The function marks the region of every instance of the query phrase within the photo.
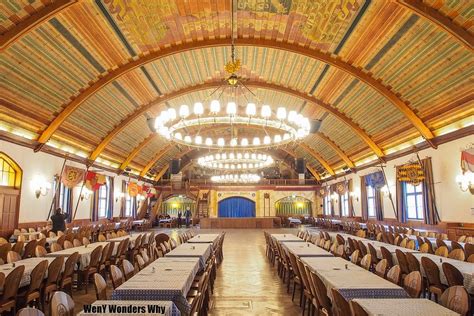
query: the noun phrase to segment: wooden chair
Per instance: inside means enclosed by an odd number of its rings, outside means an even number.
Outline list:
[[[129,280],[133,276],[135,272],[134,267],[131,263],[131,262],[126,259],[122,260],[122,271],[125,278],[125,280]]]
[[[17,314],[17,316],[44,316],[44,313],[40,310],[36,308],[30,307],[24,307],[26,308],[22,308]]]
[[[444,257],[448,257],[449,252],[447,247],[445,246],[441,246],[436,249],[435,254],[436,255]]]
[[[371,255],[371,263],[372,267],[376,267],[375,266],[378,262],[379,261],[377,256],[377,252],[373,245],[370,243],[368,243],[369,254]]]
[[[318,275],[316,273],[312,272],[311,271],[310,278],[311,280],[315,285],[317,297],[319,304],[318,308],[319,312],[322,312],[329,316],[333,316],[332,309],[332,304],[327,294],[327,289],[325,285]],[[318,315],[321,313],[317,313]]]
[[[6,238],[0,237],[0,238],[0,245],[6,244],[10,242],[5,239]]]
[[[63,250],[62,246],[58,243],[52,243],[50,247],[51,252],[55,252]]]
[[[447,262],[442,263],[442,268],[447,281],[449,287],[454,286],[463,286],[464,284],[464,277],[462,273],[454,266]]]
[[[74,247],[78,247],[82,246],[82,242],[78,239],[75,238],[73,241],[73,245]]]
[[[10,243],[8,243],[0,245],[0,258],[1,260],[2,258],[3,262],[7,262],[7,255],[9,251],[11,251],[12,248]]]
[[[299,259],[301,258],[296,258],[298,269],[300,272],[301,278],[303,282],[303,299],[302,303],[303,309],[303,315],[305,310],[307,300],[308,298],[309,305],[311,309],[311,302],[312,302],[314,298],[311,291],[310,281],[309,277],[306,273],[307,269],[306,270],[304,263]]]
[[[401,269],[399,265],[395,265],[387,272],[386,279],[391,282],[398,285],[400,284],[401,274]]]
[[[17,241],[13,247],[12,246],[11,251],[14,251],[21,255],[22,251],[23,253],[24,243],[25,245],[24,241]]]
[[[356,242],[359,244],[358,245],[358,249],[360,250],[361,257],[363,257],[368,253],[367,248],[364,243],[360,240]]]
[[[50,238],[54,238],[57,237],[56,233],[52,232],[54,231],[49,231],[48,235]]]
[[[403,286],[406,292],[413,298],[419,298],[422,290],[422,277],[420,272],[418,271],[413,271],[408,274],[405,278],[403,282]]]
[[[354,264],[356,264],[356,266],[359,262],[359,250],[355,250],[351,255],[350,261]]]
[[[107,241],[106,237],[102,234],[99,234],[98,236],[98,240],[99,242],[103,242]]]
[[[36,240],[32,240],[27,243],[26,243],[24,251],[22,257],[24,259],[30,258],[35,256],[35,251],[37,243],[37,241]]]
[[[95,273],[94,276],[94,283],[96,294],[97,301],[98,300],[107,300],[106,288],[107,286],[106,282],[103,277],[99,273]]]
[[[9,251],[7,255],[7,261],[8,263],[12,263],[17,261],[22,260],[21,255],[14,251]]]
[[[19,306],[26,307],[29,303],[33,302],[38,309],[42,306],[41,291],[42,286],[43,282],[48,266],[48,260],[43,260],[34,267],[30,275],[30,284],[26,290],[17,294],[17,298],[20,302]]]
[[[111,265],[110,268],[110,272],[113,288],[115,289],[122,284],[123,284],[124,280],[124,276],[121,270],[115,265]]]
[[[436,238],[436,242],[437,248],[444,247],[448,248],[446,243],[442,240],[438,238],[437,240]]]
[[[474,263],[474,254],[473,254],[468,257],[467,262]]]
[[[73,243],[68,240],[65,240],[63,245],[64,247],[64,249],[69,249],[74,247]]]
[[[333,309],[333,314],[335,315],[342,316],[351,315],[351,309],[349,304],[346,300],[340,293],[337,289],[333,288],[331,290],[333,301],[333,305],[332,303]]]
[[[98,272],[99,268],[99,266],[102,250],[102,246],[98,246],[92,251],[90,261],[88,266],[84,268],[81,272],[81,276],[82,284],[85,288],[85,292],[87,295],[88,291],[88,287],[90,276]]]
[[[145,268],[145,262],[143,258],[140,254],[137,254],[135,257],[137,264],[139,272],[140,271],[144,268]]]
[[[14,316],[16,312],[16,300],[19,287],[21,279],[25,270],[25,266],[21,265],[13,270],[5,279],[4,288],[3,286],[4,291],[0,301],[0,313],[13,311]]]
[[[38,257],[45,257],[47,255],[47,251],[43,246],[39,245],[37,245],[35,251],[35,256]]]
[[[422,243],[421,245],[420,243],[419,250],[420,252],[425,253],[429,253],[429,245],[426,243]]]
[[[412,250],[416,249],[415,248],[415,241],[413,240],[409,240],[406,245],[406,248]]]
[[[85,245],[89,245],[90,244],[90,240],[86,237],[83,237],[82,240],[82,244]]]
[[[457,249],[459,249],[463,250],[464,253],[464,249],[462,245],[455,241],[451,241],[451,248],[452,250]]]
[[[56,291],[58,292],[55,292],[51,300],[50,307],[50,316],[74,316],[74,302],[70,296],[66,293],[61,291]]]
[[[61,279],[59,283],[59,289],[62,291],[68,290],[68,291],[72,298],[72,291],[74,279],[74,269],[79,259],[79,253],[75,252],[68,257],[65,263],[65,267]]]
[[[64,256],[59,256],[54,259],[48,266],[48,276],[44,283],[42,287],[42,297],[41,299],[43,308],[45,306],[45,302],[49,302],[51,294],[58,290],[58,283],[59,283],[64,263]]]
[[[101,274],[104,278],[105,280],[107,275],[107,269],[106,271],[107,265],[106,263],[108,259],[109,261],[109,255],[111,246],[113,247],[114,245],[110,243],[107,243],[103,248],[101,254],[100,260],[98,265],[98,269],[97,273]]]
[[[288,252],[288,256],[290,260],[290,264],[292,268],[293,274],[293,283],[292,300],[293,302],[295,296],[296,288],[297,284],[300,288],[300,305],[301,305],[303,294],[304,289],[304,285],[301,274],[299,270],[299,269],[296,256],[291,252]]]
[[[386,248],[382,246],[383,247],[380,247],[381,252],[382,256],[382,258],[387,260],[387,267],[388,269],[392,267],[393,265],[393,260],[392,253]]]
[[[408,266],[410,272],[416,271],[420,271],[420,263],[416,257],[410,252],[404,253],[407,260]]]
[[[408,264],[408,262],[406,258],[406,254],[400,250],[398,249],[396,249],[396,255],[401,271],[401,277],[402,281],[403,279],[410,271]]]
[[[46,248],[46,241],[47,241],[45,237],[40,239],[37,241],[37,246],[41,246],[45,248]]]
[[[388,264],[386,259],[383,259],[379,261],[375,267],[375,273],[379,276],[383,278],[385,278],[385,277],[387,270],[387,266]]]
[[[367,254],[361,259],[360,266],[363,268],[367,270],[370,270],[371,266],[371,255],[369,254]]]
[[[430,259],[426,257],[422,257],[421,262],[424,271],[428,282],[428,291],[430,294],[430,299],[433,293],[437,302],[438,298],[443,292],[447,288],[440,282],[440,272],[438,267],[436,263],[435,263]]]
[[[465,235],[463,235],[459,237],[457,241],[458,243],[462,243],[465,242],[467,236]]]
[[[468,293],[463,286],[452,286],[444,291],[440,298],[440,304],[449,309],[461,315],[467,315],[469,308],[470,298]]]
[[[349,304],[350,304],[351,312],[352,312],[352,316],[369,316],[367,312],[355,301],[351,300]]]
[[[465,261],[465,254],[463,249],[454,249],[449,253],[448,258],[463,261]]]

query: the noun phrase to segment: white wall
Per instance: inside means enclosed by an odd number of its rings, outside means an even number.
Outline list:
[[[460,166],[460,151],[474,141],[474,136],[469,136],[447,143],[440,145],[436,150],[431,148],[420,151],[419,155],[421,159],[428,157],[432,157],[433,174],[435,185],[435,192],[438,210],[441,220],[445,222],[474,222],[474,214],[470,211],[474,206],[474,196],[467,192],[462,192],[459,188],[455,180],[456,176],[461,173]],[[395,166],[406,163],[408,160],[416,158],[415,154],[411,154],[388,162],[385,169],[388,184],[396,206],[395,176],[396,171]],[[346,177],[348,179],[353,179],[353,187],[355,192],[360,194],[360,177],[380,169],[375,167],[362,170],[356,174],[351,174]],[[388,196],[383,196],[383,202],[384,218],[396,218]],[[361,216],[361,202],[354,201],[354,209],[356,216]],[[342,178],[329,182],[330,184],[338,182],[342,180]]]
[[[52,184],[55,175],[60,175],[64,159],[48,154],[40,152],[36,153],[31,149],[0,140],[0,152],[3,152],[12,158],[23,169],[22,187],[20,203],[19,223],[41,221],[46,221],[53,197],[54,189],[51,189],[47,195],[36,198],[31,183],[34,178],[38,176],[42,177]],[[90,219],[91,215],[91,199],[87,200],[85,200],[79,202],[75,219]],[[118,176],[114,173],[104,172],[105,175],[114,177],[114,194],[121,192],[123,179],[128,181],[128,177]],[[74,188],[73,195],[74,199],[73,204],[73,212],[79,197],[80,186]],[[114,216],[119,216],[121,207],[121,198],[116,203],[114,198]],[[66,164],[85,169],[85,165],[70,161]]]

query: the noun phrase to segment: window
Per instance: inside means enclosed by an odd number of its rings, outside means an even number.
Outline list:
[[[71,197],[72,193],[72,190],[64,185],[63,183],[60,183],[59,194],[59,206],[63,211],[63,212],[68,214],[70,215],[72,207],[71,203],[72,199]]]
[[[107,177],[106,182],[106,184],[99,187],[98,194],[98,216],[99,218],[103,218],[107,217],[107,215],[109,207],[109,181]]]
[[[133,215],[133,211],[135,207],[135,205],[136,197],[130,197],[130,195],[128,193],[128,184],[125,185],[125,190],[124,195],[125,193],[125,200],[124,198],[125,203],[124,214],[125,217],[132,217]]]
[[[368,216],[371,217],[376,217],[375,204],[375,188],[372,187],[372,186],[368,186],[366,187],[367,193],[367,202]]]
[[[423,220],[424,216],[423,215],[423,189],[422,185],[414,186],[411,184],[404,182],[405,190],[404,188],[405,198],[405,202],[407,214],[408,219]]]
[[[0,156],[0,185],[3,186],[7,186],[14,187],[15,185],[16,172],[14,168],[4,159]]]
[[[329,216],[332,215],[331,208],[331,201],[330,196],[328,193],[324,198],[324,214]]]
[[[349,194],[346,190],[346,193],[342,195],[340,195],[341,208],[341,212],[342,216],[349,216]]]

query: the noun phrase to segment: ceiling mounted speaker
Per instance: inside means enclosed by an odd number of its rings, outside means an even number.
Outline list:
[[[313,134],[318,132],[321,126],[322,121],[320,120],[311,120],[310,123],[310,133],[314,133]]]

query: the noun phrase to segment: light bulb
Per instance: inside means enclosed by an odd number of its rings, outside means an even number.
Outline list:
[[[277,143],[281,142],[282,140],[282,139],[281,135],[278,134],[274,136],[274,142]]]
[[[279,107],[277,110],[277,117],[279,120],[283,120],[286,119],[286,108],[282,107]]]
[[[216,113],[220,112],[220,102],[217,100],[213,100],[212,102],[211,100],[210,107],[210,112],[214,114],[218,114]]]
[[[286,133],[283,135],[283,139],[285,140],[289,140],[290,138],[290,134]]]
[[[227,106],[226,111],[228,115],[233,116],[236,114],[237,110],[237,106],[235,102],[228,102]]]
[[[194,105],[194,114],[198,116],[202,115],[204,113],[203,104],[199,102],[196,102]]]
[[[164,123],[168,122],[170,118],[169,115],[168,111],[162,111],[160,115],[160,120]]]
[[[170,108],[166,111],[168,111],[168,115],[170,120],[172,121],[176,119],[177,115],[176,110],[174,108]]]
[[[230,142],[230,146],[234,147],[237,146],[237,139],[236,138],[232,138]]]
[[[235,159],[235,154],[234,153],[230,153],[229,155],[229,159],[233,159],[231,160]]]
[[[290,123],[294,123],[296,119],[297,115],[296,111],[289,111],[288,116],[288,120]]]
[[[255,146],[259,146],[260,144],[260,138],[256,137],[254,137],[253,140],[253,145]]]
[[[213,144],[213,142],[211,138],[206,138],[205,143],[206,146],[212,146]]]
[[[248,103],[247,106],[246,110],[246,114],[249,116],[255,116],[256,114],[256,107],[255,103]]]
[[[218,160],[222,159],[221,158],[221,154],[219,153],[218,153],[215,155],[215,159]]]
[[[202,144],[202,137],[198,135],[198,136],[195,137],[195,144],[199,144],[198,145]]]
[[[227,154],[225,153],[224,152],[221,156],[223,160],[226,160],[227,158]]]
[[[223,147],[225,144],[225,142],[223,138],[218,138],[217,143],[218,146]]]
[[[237,153],[237,159],[242,159],[242,153]]]
[[[241,146],[245,147],[248,146],[249,142],[248,144],[248,139],[246,138],[242,138],[241,141]]]
[[[244,156],[245,159],[249,159],[250,158],[250,154],[249,153],[245,153]]]
[[[261,116],[264,118],[269,118],[271,115],[271,109],[269,105],[263,105],[261,109]]]
[[[184,141],[187,143],[191,143],[192,142],[192,138],[188,135],[187,134],[184,138]]]
[[[189,107],[186,105],[181,105],[181,107],[179,109],[179,116],[184,119],[185,118],[189,116]]]
[[[257,157],[255,153],[252,153],[251,156],[252,159],[255,160],[257,159]]]
[[[178,132],[174,134],[174,138],[181,140],[182,140],[182,134],[179,132]]]
[[[264,137],[263,143],[267,145],[271,143],[271,140],[270,135],[269,137],[268,135]]]

